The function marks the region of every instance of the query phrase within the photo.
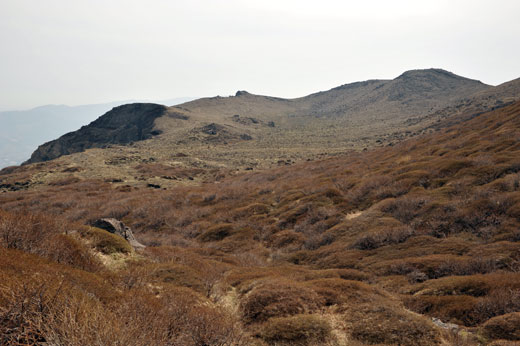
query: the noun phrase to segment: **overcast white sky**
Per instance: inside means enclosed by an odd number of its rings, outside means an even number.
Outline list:
[[[520,1],[516,0],[366,0],[362,1],[314,0],[85,0],[0,0],[0,108],[18,109],[53,103],[75,105],[130,99],[164,99],[183,96],[209,96],[234,94],[236,90],[283,97],[296,97],[355,81],[379,78],[394,78],[407,69],[438,67],[494,85],[520,77]]]

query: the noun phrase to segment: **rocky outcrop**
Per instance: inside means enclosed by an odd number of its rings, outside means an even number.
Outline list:
[[[154,129],[154,123],[155,119],[164,115],[167,109],[165,106],[156,104],[136,103],[116,107],[88,125],[83,127],[76,131],[68,133],[55,140],[46,143],[40,146],[24,164],[46,161],[54,159],[64,155],[80,152],[90,148],[97,148],[104,147],[110,144],[126,144],[137,141],[148,139],[160,133]]]
[[[91,225],[122,237],[128,241],[130,245],[136,249],[141,249],[146,247],[137,241],[134,236],[132,230],[128,227],[122,222],[116,219],[112,218],[102,218],[104,219],[99,219],[92,223]]]
[[[239,132],[237,128],[227,125],[223,125],[215,123],[211,123],[204,126],[196,128],[190,131],[191,137],[189,137],[193,140],[200,141],[214,144],[218,143],[225,144],[229,142],[246,141],[254,139],[248,134]]]

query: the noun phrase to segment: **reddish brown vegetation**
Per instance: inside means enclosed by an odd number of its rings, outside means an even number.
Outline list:
[[[484,324],[483,327],[484,334],[491,339],[520,340],[520,313],[516,312],[507,314],[497,317],[491,319]]]
[[[1,281],[0,306],[3,343],[28,342],[32,339],[71,340],[67,344],[110,344],[116,339],[127,345],[160,344],[227,345],[256,342],[272,344],[320,343],[335,338],[323,316],[333,314],[345,323],[340,330],[351,340],[364,344],[439,345],[443,334],[424,317],[408,312],[401,304],[418,313],[467,326],[478,326],[489,340],[515,338],[520,286],[520,146],[515,139],[520,137],[520,103],[479,116],[456,127],[391,147],[267,171],[229,177],[216,184],[168,189],[113,188],[109,183],[65,178],[45,187],[0,194]],[[136,255],[122,239],[81,226],[101,217],[117,217],[133,228],[139,240],[151,247]],[[12,182],[29,180],[34,166],[2,171],[0,180]],[[139,167],[142,174],[159,175],[169,169],[156,164]],[[101,264],[100,258],[120,263],[111,268]],[[60,311],[76,312],[68,321]],[[20,303],[31,302],[23,312]]]

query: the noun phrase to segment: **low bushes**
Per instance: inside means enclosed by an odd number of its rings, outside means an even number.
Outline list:
[[[153,278],[163,283],[168,283],[173,284],[179,286],[188,287],[196,291],[200,292],[204,292],[204,284],[200,274],[193,268],[189,266],[173,264],[161,264],[157,266],[152,266],[148,268],[152,273]]]
[[[325,320],[315,315],[294,315],[296,316],[273,318],[269,319],[262,327],[258,335],[262,339],[270,345],[311,345],[324,344],[331,334],[331,327]]]
[[[81,241],[69,235],[63,234],[58,234],[51,237],[44,242],[40,254],[55,262],[68,265],[84,270],[93,272],[101,269],[102,266],[98,259],[94,256],[88,247]]]
[[[375,298],[383,297],[381,293],[369,285],[358,281],[353,281],[334,278],[326,278],[309,281],[305,283],[306,286],[313,289],[323,300],[326,306],[337,305],[340,310],[343,304],[347,304],[350,306],[371,301]]]
[[[511,313],[493,318],[486,322],[482,327],[483,334],[487,337],[491,339],[500,339],[520,341],[520,312]]]
[[[465,325],[468,326],[473,326],[481,322],[480,318],[475,315],[476,308],[479,302],[479,299],[471,296],[463,295],[456,296],[416,296],[403,299],[406,307],[418,313],[423,314],[441,319],[442,321]]]
[[[520,289],[520,276],[516,273],[492,273],[494,274],[463,276],[453,276],[427,281],[421,284],[417,284],[411,289],[411,293],[426,295],[468,295],[478,297],[487,295],[493,291],[499,289],[508,289],[516,291]]]
[[[217,241],[221,240],[227,237],[232,234],[233,230],[233,226],[230,224],[218,224],[220,225],[216,225],[209,228],[203,233],[198,237],[199,240],[204,242]]]
[[[242,332],[240,325],[234,317],[225,310],[219,311],[198,294],[190,289],[165,285],[160,288],[143,285],[120,286],[116,278],[106,274],[93,274],[51,262],[34,255],[25,254],[16,250],[0,249],[0,345],[34,345],[45,344],[74,346],[91,345],[130,345],[134,346],[157,345],[249,345],[248,339]]]
[[[63,233],[71,225],[53,218],[44,215],[18,212],[8,212],[0,211],[0,246],[10,249],[16,249],[35,254],[45,257],[59,263],[65,264],[88,271],[96,271],[102,267],[99,262],[93,255],[88,247],[81,241],[72,235],[68,235]]]
[[[415,295],[404,299],[406,305],[416,312],[440,318],[446,321],[451,321],[468,326],[477,326],[494,317],[520,311],[520,275],[514,273],[502,274],[475,275],[464,277],[447,277],[440,279],[428,281],[417,285],[410,291]]]
[[[254,215],[261,215],[266,214],[268,213],[270,209],[269,205],[268,205],[261,203],[254,203],[243,207],[241,207],[234,210],[234,214],[235,212],[237,217],[250,217]]]
[[[277,249],[291,247],[295,249],[299,249],[303,246],[305,237],[301,234],[291,230],[282,230],[270,236],[267,240],[270,247]]]
[[[25,212],[5,212],[0,210],[0,245],[7,248],[22,250],[26,252],[37,252],[43,242],[48,238],[63,231],[63,224],[59,224],[55,219],[39,214],[33,214]]]
[[[413,219],[421,214],[421,208],[428,203],[428,199],[424,197],[413,197],[405,196],[397,199],[389,199],[384,201],[380,207],[382,211],[391,214],[395,218],[400,221],[406,224],[410,223]]]
[[[355,306],[344,315],[345,320],[347,320],[349,325],[348,332],[353,339],[369,345],[377,344],[392,345],[427,346],[441,344],[439,334],[431,322],[422,317],[414,315],[408,312],[400,310],[398,307],[375,302]]]
[[[300,314],[316,312],[324,302],[322,298],[315,292],[311,289],[299,284],[291,282],[282,282],[273,281],[258,285],[241,300],[240,307],[243,317],[243,321],[248,324],[263,322],[273,317],[283,317]]]
[[[82,233],[84,236],[90,240],[94,248],[101,252],[105,254],[124,253],[129,253],[133,250],[130,244],[122,237],[101,229],[93,227],[88,228],[83,230]]]
[[[385,245],[398,244],[404,242],[409,238],[415,234],[412,228],[406,227],[399,228],[394,228],[384,229],[377,231],[371,231],[366,234],[364,234],[353,242],[352,247],[356,249],[363,250],[369,250],[376,249]]]
[[[478,258],[474,258],[467,256],[457,256],[445,254],[435,254],[433,255],[427,255],[419,257],[412,257],[394,260],[382,261],[376,263],[371,267],[377,272],[383,275],[408,275],[411,283],[420,282],[431,279],[435,279],[447,276],[460,275],[486,274],[497,270],[497,265],[493,259]]]

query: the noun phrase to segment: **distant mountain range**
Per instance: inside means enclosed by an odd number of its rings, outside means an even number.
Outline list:
[[[0,168],[5,166],[16,165],[29,158],[32,152],[41,144],[63,135],[65,133],[76,130],[94,120],[114,107],[136,101],[115,101],[109,103],[74,106],[58,105],[47,105],[34,108],[29,110],[17,111],[6,111],[0,112]],[[158,101],[155,102],[170,106],[194,99],[185,97]]]

